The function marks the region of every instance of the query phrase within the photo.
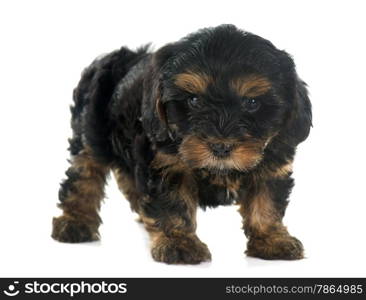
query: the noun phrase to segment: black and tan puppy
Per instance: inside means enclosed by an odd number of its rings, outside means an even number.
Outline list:
[[[299,259],[303,257],[303,247],[300,241],[289,234],[282,221],[293,182],[291,175],[296,146],[307,138],[311,125],[311,106],[305,85],[297,75],[293,61],[286,52],[278,50],[267,40],[229,25],[223,25],[215,28],[204,29],[151,53],[145,48],[133,52],[124,47],[94,61],[84,72],[74,94],[74,105],[72,109],[72,122],[73,136],[70,140],[71,165],[61,186],[59,197],[63,215],[53,220],[53,239],[72,243],[92,241],[99,238],[98,228],[101,222],[98,212],[104,195],[104,188],[108,174],[112,169],[122,191],[130,202],[132,209],[139,214],[151,237],[151,252],[154,260],[169,263],[195,264],[212,259],[207,247],[196,235],[196,207],[213,207],[238,203],[248,241],[246,255],[269,259]]]

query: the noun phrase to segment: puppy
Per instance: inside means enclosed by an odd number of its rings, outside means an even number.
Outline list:
[[[196,235],[196,209],[236,203],[243,218],[243,228],[248,240],[246,254],[253,257],[290,260],[303,258],[303,247],[300,241],[289,234],[282,222],[290,192],[294,184],[291,175],[296,146],[307,138],[311,125],[311,107],[305,83],[298,78],[292,58],[285,52],[276,49],[271,42],[253,34],[238,29],[232,25],[223,25],[213,28],[206,28],[152,52],[146,47],[133,51],[125,47],[95,60],[82,74],[81,79],[73,94],[74,104],[71,108],[73,136],[70,140],[71,166],[66,172],[67,178],[61,184],[59,199],[63,215],[53,219],[52,237],[58,241],[74,243],[99,240],[98,228],[101,222],[98,212],[104,196],[104,188],[108,174],[112,170],[121,190],[130,203],[132,210],[138,213],[151,238],[151,255],[157,261],[172,264],[194,264],[211,260],[211,255],[206,245]]]

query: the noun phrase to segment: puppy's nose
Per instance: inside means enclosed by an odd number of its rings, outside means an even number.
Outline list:
[[[221,143],[209,143],[209,146],[215,156],[222,158],[229,156],[234,146]]]

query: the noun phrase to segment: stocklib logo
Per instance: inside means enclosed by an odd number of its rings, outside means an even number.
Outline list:
[[[8,287],[8,289],[3,291],[4,294],[11,297],[16,296],[20,293],[20,291],[16,289],[16,287],[19,283],[18,281],[14,281],[12,285],[11,283]]]

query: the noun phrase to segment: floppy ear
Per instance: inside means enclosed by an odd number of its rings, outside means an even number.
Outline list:
[[[173,44],[169,44],[163,47],[153,54],[152,55],[148,73],[144,81],[144,89],[143,104],[144,110],[142,118],[144,128],[148,132],[150,137],[156,141],[161,142],[166,140],[171,137],[165,108],[162,99],[164,95],[164,88],[163,84],[164,76],[167,76],[169,64],[169,59],[173,57],[178,47],[177,43]]]
[[[302,142],[308,137],[312,123],[312,114],[311,103],[309,99],[306,83],[299,78],[296,71],[295,65],[290,55],[284,51],[280,51],[279,56],[279,62],[282,74],[280,75],[282,83],[281,84],[286,102],[289,106],[287,115],[283,125],[283,127],[279,134],[282,139],[289,145],[295,147]]]
[[[168,122],[167,117],[165,106],[162,101],[162,79],[158,78],[155,83],[156,87],[153,89],[152,94],[153,101],[155,101],[155,113],[157,117],[160,122],[160,127],[157,126],[155,132],[157,137],[159,141],[161,140],[165,140],[168,136],[172,139],[174,138],[173,137],[170,130]]]
[[[308,137],[312,123],[312,118],[311,103],[308,96],[308,92],[306,87],[306,83],[304,82],[296,75],[296,77],[294,81],[293,96],[292,108],[290,112],[289,117],[285,125],[285,133],[287,141],[290,145],[295,146],[302,142]]]
[[[157,63],[155,58],[154,56],[152,64],[153,63],[152,69],[153,67],[153,72],[152,76],[150,80],[152,80],[152,87],[150,91],[151,95],[151,103],[153,111],[153,116],[156,116],[163,126],[165,129],[167,126],[167,120],[166,111],[164,105],[162,101],[163,93],[163,81],[161,72],[162,72],[161,68]]]

